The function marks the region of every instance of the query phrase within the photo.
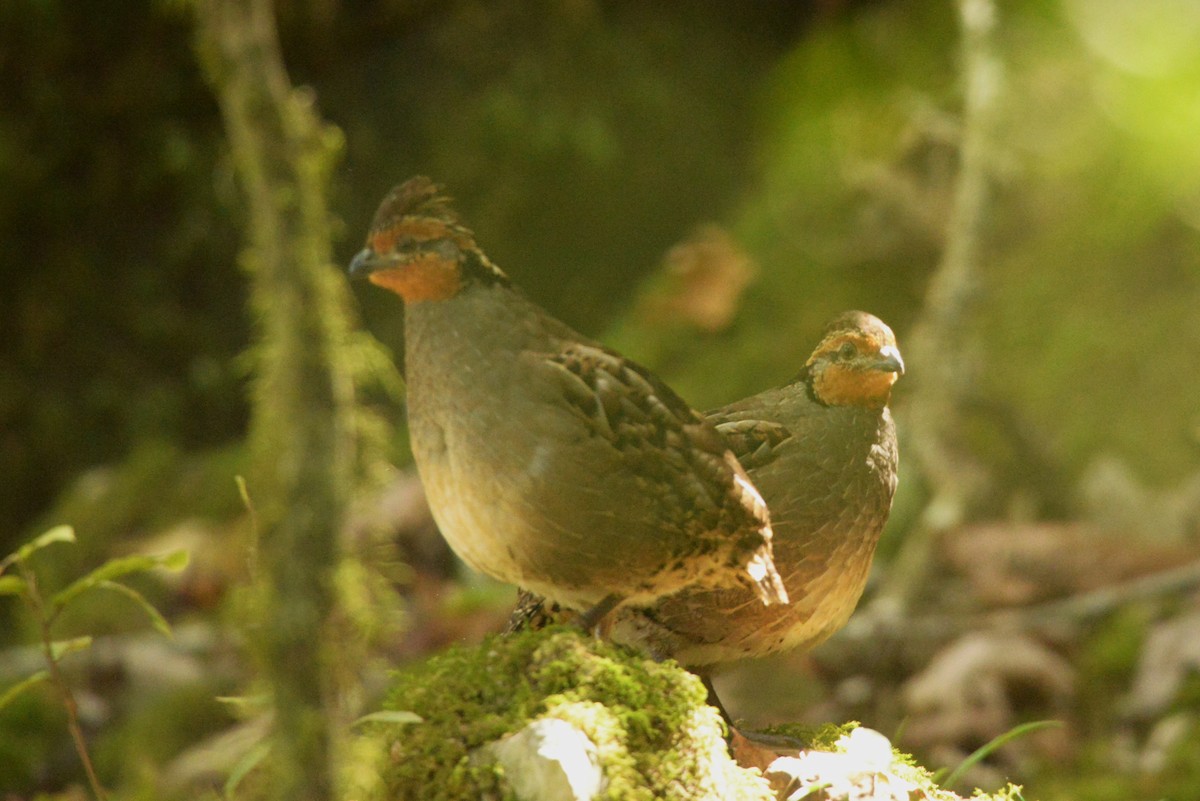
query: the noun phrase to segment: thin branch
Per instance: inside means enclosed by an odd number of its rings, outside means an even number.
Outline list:
[[[106,801],[106,792],[100,782],[89,754],[78,716],[78,706],[69,684],[63,676],[53,649],[53,640],[51,632],[51,619],[46,613],[46,607],[39,590],[35,573],[21,560],[18,565],[27,586],[26,596],[38,623],[43,654],[50,674],[51,681],[59,692],[67,715],[68,728],[78,755],[83,765],[93,794],[100,801]]]
[[[856,616],[839,637],[849,642],[868,643],[874,651],[883,640],[911,642],[922,641],[922,651],[927,651],[930,642],[948,640],[970,631],[1003,629],[1030,632],[1056,632],[1065,625],[1086,623],[1134,604],[1200,589],[1200,560],[1185,565],[1090,591],[1025,607],[998,609],[976,614],[928,614],[901,618],[879,615],[867,610]]]
[[[1011,625],[1034,630],[1066,622],[1087,622],[1133,604],[1200,588],[1200,560],[1175,568],[1161,571],[1146,576],[1061,599],[1014,610],[999,610],[988,614],[985,619],[993,626]]]

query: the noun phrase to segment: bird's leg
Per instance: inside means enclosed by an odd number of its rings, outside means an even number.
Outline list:
[[[587,632],[592,632],[605,616],[611,611],[622,601],[623,597],[617,594],[609,594],[595,605],[577,617],[574,623]]]
[[[710,676],[706,674],[700,676],[707,692],[706,704],[717,709],[731,733],[735,728],[733,720],[724,706],[717,693],[714,685]]]
[[[747,730],[735,726],[732,718],[718,696],[711,678],[707,675],[700,675],[707,692],[706,703],[718,710],[728,729],[728,744],[732,752],[736,749],[735,733],[739,735],[745,740],[764,748],[775,751],[780,754],[785,754],[801,750],[805,744],[797,739],[783,735],[776,735],[763,732]]]

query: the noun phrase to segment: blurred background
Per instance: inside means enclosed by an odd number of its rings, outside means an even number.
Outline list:
[[[974,771],[973,783],[1023,782],[1027,798],[1200,798],[1200,608],[1192,575],[1200,549],[1200,5],[1186,0],[1015,0],[1000,5],[992,45],[1001,68],[983,166],[991,183],[964,320],[914,355],[905,341],[938,315],[926,295],[945,252],[962,152],[964,73],[956,5],[946,0],[759,0],[753,3],[645,3],[634,0],[306,0],[278,5],[281,39],[292,82],[310,87],[322,116],[345,134],[330,201],[339,218],[336,270],[358,249],[375,207],[390,186],[419,172],[444,184],[490,257],[555,316],[644,362],[701,409],[789,380],[804,362],[826,320],[847,307],[872,311],[894,327],[909,365],[893,399],[901,435],[901,488],[858,621],[821,649],[740,668],[721,678],[734,713],[756,722],[861,720],[939,768],[1022,722],[1054,718],[1066,724],[1010,744]],[[177,624],[174,644],[143,633],[137,613],[107,597],[69,623],[105,637],[77,669],[99,766],[118,798],[183,796],[212,768],[194,755],[234,723],[214,696],[236,690],[246,673],[229,627],[245,567],[246,513],[233,478],[244,470],[251,318],[240,256],[244,215],[217,105],[196,63],[190,15],[174,3],[16,0],[0,4],[0,555],[57,522],[75,525],[81,546],[46,569],[63,580],[111,555],[173,544],[194,554],[183,578],[142,587]],[[397,425],[388,480],[366,492],[344,545],[379,568],[346,613],[359,629],[365,674],[501,628],[514,595],[458,567],[433,531],[408,465],[401,396],[373,399]],[[0,796],[25,799],[80,783],[59,709],[49,690],[0,710]],[[929,508],[947,480],[919,459],[920,398],[948,391],[954,415],[940,431],[961,481],[947,525]],[[31,625],[10,598],[0,598],[0,688],[31,665]],[[362,326],[400,353],[402,322],[394,297],[356,286]],[[943,354],[962,380],[931,379]]]

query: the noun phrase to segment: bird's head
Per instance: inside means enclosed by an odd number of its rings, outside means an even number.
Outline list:
[[[888,403],[893,383],[904,373],[905,367],[893,333],[889,327],[873,315],[859,311],[850,311],[839,315],[827,325],[823,337],[806,364],[804,373],[814,397],[827,406],[859,406],[869,408],[882,408]]]
[[[352,278],[362,277],[401,296],[408,303],[445,299],[456,295],[469,282],[507,283],[507,277],[485,257],[477,246],[472,233],[460,220],[438,185],[419,175],[394,188],[384,199],[374,217],[365,246],[353,259],[348,270]]]

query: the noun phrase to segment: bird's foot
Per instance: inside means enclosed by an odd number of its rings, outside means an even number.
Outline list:
[[[624,600],[621,595],[610,594],[595,605],[581,614],[575,619],[574,624],[587,632],[593,632],[606,615]]]

